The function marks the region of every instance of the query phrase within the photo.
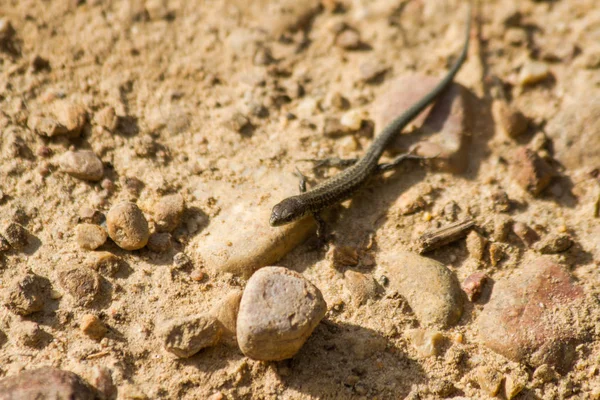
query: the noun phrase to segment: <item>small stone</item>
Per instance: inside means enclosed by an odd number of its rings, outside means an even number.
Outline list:
[[[499,122],[502,129],[506,136],[513,138],[517,138],[526,132],[529,125],[529,119],[522,113],[506,103],[505,101],[495,101],[493,107],[494,115]]]
[[[265,118],[269,116],[269,111],[264,105],[256,103],[252,103],[249,107],[249,113],[254,116],[260,118]]]
[[[361,80],[367,83],[377,82],[389,68],[386,65],[386,64],[378,60],[368,60],[360,64],[359,68],[360,76]]]
[[[336,38],[336,44],[337,46],[347,50],[354,50],[359,48],[362,44],[359,33],[352,29],[344,29]]]
[[[530,247],[536,242],[540,239],[539,235],[532,229],[527,225],[521,222],[515,222],[513,225],[513,231],[526,245]]]
[[[211,310],[211,314],[220,322],[222,330],[222,339],[225,344],[236,345],[237,343],[236,333],[237,329],[237,320],[242,294],[242,290],[232,290]]]
[[[359,110],[350,110],[342,115],[340,119],[340,124],[346,128],[347,130],[356,131],[360,129],[363,119],[363,112]]]
[[[80,328],[82,332],[87,336],[95,340],[100,340],[107,334],[108,330],[104,323],[96,316],[92,314],[86,314],[81,317],[80,324]]]
[[[543,238],[533,246],[534,249],[542,254],[554,254],[566,251],[573,245],[573,241],[568,234],[549,234]]]
[[[233,131],[240,133],[244,133],[251,125],[249,120],[246,116],[239,112],[234,112],[231,116],[227,124]]]
[[[58,123],[66,128],[67,132],[70,136],[79,136],[87,120],[87,112],[83,106],[64,100],[57,100],[53,105],[53,113]]]
[[[491,243],[489,246],[489,256],[491,264],[494,267],[498,265],[504,258],[506,255],[504,248],[501,244],[497,243]]]
[[[382,272],[390,279],[389,288],[395,290],[405,298],[421,324],[428,326],[448,327],[456,324],[462,315],[464,296],[456,276],[442,264],[434,260],[411,253],[399,251],[388,255],[378,263],[383,266]]]
[[[501,212],[506,212],[510,211],[511,207],[511,202],[509,198],[507,193],[503,190],[496,190],[491,194],[491,199],[493,203],[493,207],[494,211]]]
[[[512,176],[519,185],[535,196],[539,195],[550,183],[553,178],[556,174],[553,168],[535,152],[527,148],[522,147],[516,151],[515,158],[512,167]]]
[[[79,151],[66,151],[60,158],[59,163],[61,170],[76,178],[84,180],[95,181],[101,180],[104,174],[104,168],[102,162],[92,151],[86,150]]]
[[[518,77],[518,81],[521,86],[532,85],[536,83],[540,82],[546,79],[549,74],[549,69],[547,64],[542,62],[534,61],[529,61],[523,65],[519,73]]]
[[[461,209],[460,207],[456,202],[451,200],[443,206],[442,215],[444,216],[446,220],[452,222],[456,221],[459,213],[460,213]]]
[[[167,321],[160,326],[157,333],[166,350],[181,358],[187,358],[195,354],[204,348],[216,345],[220,340],[222,329],[220,323],[214,316],[207,314],[201,314]]]
[[[532,379],[534,382],[534,384],[539,386],[552,381],[557,380],[559,376],[553,369],[549,364],[543,364],[537,367],[533,373]]]
[[[154,221],[159,232],[172,232],[180,224],[185,208],[184,198],[179,194],[174,194],[172,195],[164,196],[153,204],[151,208],[151,213]]]
[[[431,203],[423,197],[431,193],[431,187],[427,186],[415,185],[400,195],[396,203],[400,215],[410,215],[422,210]]]
[[[359,306],[367,302],[367,300],[375,298],[377,294],[377,285],[372,276],[350,270],[346,270],[344,274],[346,285],[346,287],[350,293],[350,297],[355,306]]]
[[[0,252],[4,252],[10,250],[11,247],[7,239],[0,235]]]
[[[147,245],[148,249],[154,252],[161,253],[167,252],[171,247],[171,233],[160,233],[156,232],[151,234],[148,241]]]
[[[504,242],[507,240],[509,232],[511,231],[512,224],[513,222],[511,218],[502,214],[498,214],[500,215],[495,216],[493,220],[494,225],[492,238],[496,241],[500,242]]]
[[[62,125],[57,121],[55,119],[38,114],[32,113],[28,118],[27,125],[30,129],[40,136],[53,137],[66,134],[68,132],[67,128]]]
[[[482,290],[488,279],[487,275],[482,272],[475,272],[467,277],[463,283],[462,286],[463,291],[467,294],[469,301],[474,302],[480,297]]]
[[[485,248],[487,244],[487,240],[476,231],[472,230],[466,237],[466,246],[469,253],[470,257],[478,262],[482,261],[484,257]]]
[[[505,396],[507,400],[511,400],[521,392],[527,385],[527,376],[524,374],[514,375],[516,374],[508,374],[505,379]]]
[[[40,328],[39,324],[31,321],[22,321],[14,327],[13,333],[16,338],[18,343],[23,346],[32,348],[37,349],[43,348],[48,342],[49,336],[44,330]]]
[[[47,59],[40,56],[40,55],[37,54],[32,58],[31,63],[31,68],[33,72],[50,71],[51,69],[50,63]]]
[[[50,289],[48,280],[37,275],[32,274],[28,274],[24,277],[16,280],[8,289],[4,304],[9,310],[16,314],[24,316],[43,310],[45,303],[49,296]]]
[[[109,235],[114,242],[120,247],[126,250],[135,250],[140,249],[147,244],[149,237],[149,231],[148,224],[142,212],[135,203],[123,202],[112,207],[107,214],[106,221]]]
[[[203,281],[206,277],[208,275],[202,271],[198,269],[195,269],[190,273],[190,277],[193,281],[198,282],[199,282]]]
[[[176,269],[184,269],[189,268],[193,266],[193,262],[192,261],[188,255],[182,252],[178,252],[180,253],[175,254],[173,258],[173,262]]]
[[[338,92],[334,92],[327,95],[325,100],[325,104],[324,104],[327,109],[344,110],[349,108],[350,104],[348,100],[344,96]]]
[[[323,134],[328,137],[334,138],[339,137],[345,135],[349,133],[345,126],[342,125],[339,119],[331,117],[327,117],[324,122],[323,129]]]
[[[510,28],[506,30],[505,35],[505,39],[509,44],[514,45],[519,45],[525,43],[527,43],[527,34],[524,29],[518,28]]]
[[[71,372],[62,370],[52,367],[44,367],[20,372],[18,375],[10,376],[0,380],[0,393],[3,399],[12,399],[16,400],[21,399],[62,399],[93,400],[97,399],[97,395],[93,389],[79,376]]]
[[[91,382],[94,388],[101,394],[101,398],[109,399],[113,399],[117,397],[117,392],[118,390],[113,380],[110,369],[106,367],[102,366],[95,366],[92,371],[92,377]]]
[[[417,352],[421,357],[429,357],[437,355],[445,338],[440,332],[421,329],[408,329],[406,332],[407,337],[410,339],[411,343]]]
[[[281,360],[293,357],[297,353],[326,313],[327,306],[319,289],[299,274],[281,267],[264,267],[257,271],[248,281],[241,300],[237,323],[237,336],[240,349],[247,356],[257,360]]]
[[[118,118],[114,108],[110,106],[107,106],[95,113],[94,118],[94,122],[99,125],[111,132],[115,131],[118,125]]]
[[[519,273],[495,283],[490,301],[485,306],[477,321],[480,338],[485,345],[500,354],[514,361],[536,366],[544,364],[564,368],[571,364],[576,354],[575,348],[580,337],[579,306],[583,296],[582,289],[572,283],[568,272],[548,258],[543,257],[520,268]]]
[[[98,272],[103,275],[109,276],[113,276],[121,270],[126,265],[125,261],[118,256],[109,252],[103,251],[95,252],[91,254],[87,261],[87,265],[94,270]]]
[[[477,368],[475,373],[475,377],[481,389],[485,391],[489,396],[493,397],[497,395],[500,389],[502,382],[504,378],[497,370],[491,367],[484,366]]]
[[[339,269],[345,267],[358,265],[359,260],[359,256],[358,252],[355,247],[347,246],[331,246],[327,254],[326,258],[330,260],[334,268]]]
[[[94,224],[84,223],[76,226],[75,233],[76,239],[79,246],[84,249],[89,250],[94,250],[101,246],[106,242],[107,236],[107,232],[100,226]]]
[[[100,277],[96,272],[84,267],[74,267],[60,272],[58,273],[59,282],[63,289],[73,297],[78,304],[85,306],[91,305],[98,296],[100,291]]]
[[[18,250],[22,250],[28,245],[29,241],[29,235],[27,231],[24,227],[19,224],[15,222],[11,222],[4,227],[3,236],[13,249]]]
[[[270,49],[265,47],[261,46],[256,51],[253,58],[253,64],[259,66],[263,66],[271,64],[276,60],[273,57]]]

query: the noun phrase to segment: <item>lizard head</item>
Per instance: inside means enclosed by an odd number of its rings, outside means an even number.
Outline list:
[[[301,199],[296,196],[285,199],[273,207],[270,219],[270,226],[279,226],[284,225],[304,217],[308,212],[308,211]]]

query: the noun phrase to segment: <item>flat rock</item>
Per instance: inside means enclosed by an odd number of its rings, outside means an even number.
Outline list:
[[[104,170],[102,162],[92,151],[86,150],[79,151],[66,151],[60,158],[59,163],[61,170],[74,177],[79,179],[91,181],[99,181],[104,176]]]
[[[266,267],[257,271],[248,282],[241,299],[237,322],[237,337],[240,348],[245,355],[257,360],[281,360],[293,357],[298,352],[325,314],[327,310],[327,306],[319,289],[301,275],[282,267]]]
[[[276,262],[308,237],[315,230],[314,220],[310,217],[279,227],[272,227],[269,223],[272,207],[278,202],[289,196],[298,193],[297,181],[291,173],[287,174],[269,175],[262,179],[257,177],[256,185],[238,186],[235,191],[231,191],[228,200],[232,202],[221,211],[218,216],[212,218],[205,235],[199,235],[192,244],[192,255],[196,262],[214,273],[229,273],[247,278],[258,269]]]
[[[421,324],[428,326],[448,327],[456,324],[462,315],[464,300],[464,295],[461,289],[459,282],[454,274],[442,264],[434,260],[407,252],[394,252],[382,255],[379,261],[382,266],[382,272],[389,278],[389,288],[398,292],[406,299]]]
[[[414,128],[427,137],[424,141],[420,141],[415,149],[417,154],[428,157],[437,156],[434,165],[440,169],[456,173],[464,171],[468,164],[468,150],[470,142],[467,132],[467,123],[468,111],[465,99],[465,88],[455,83],[445,91],[440,96],[434,104],[428,107],[404,129],[402,133],[409,133],[414,134]],[[376,102],[374,115],[377,132],[381,132],[385,127],[433,89],[439,82],[441,78],[418,75],[409,75],[400,77],[390,82],[388,91],[379,97]],[[395,141],[391,143],[389,149],[394,152],[405,152],[407,140],[401,133]]]
[[[567,97],[555,117],[546,124],[545,132],[552,140],[555,158],[559,160],[567,169],[587,168],[600,165],[600,135],[596,134],[600,131],[600,98],[596,89],[585,92],[576,97]]]
[[[580,325],[577,313],[579,301],[584,297],[581,287],[573,284],[569,273],[549,258],[542,257],[526,265],[512,276],[506,279],[497,281],[494,286],[491,298],[477,320],[480,340],[488,347],[498,353],[514,361],[526,363],[533,366],[547,364],[565,369],[574,359],[579,336],[577,326]]]
[[[164,322],[158,329],[158,334],[166,350],[181,358],[186,358],[195,354],[204,348],[217,344],[220,340],[222,328],[218,320],[212,314],[200,314]]]
[[[98,398],[96,392],[79,376],[74,373],[51,367],[43,367],[41,368],[24,371],[16,375],[5,378],[0,381],[0,400],[52,399],[93,400]]]

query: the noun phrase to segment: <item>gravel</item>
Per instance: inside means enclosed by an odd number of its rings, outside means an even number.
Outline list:
[[[111,239],[121,248],[127,250],[135,250],[140,249],[147,244],[150,234],[147,220],[142,212],[135,203],[123,202],[115,205],[110,209],[106,216],[106,221],[108,233]]]

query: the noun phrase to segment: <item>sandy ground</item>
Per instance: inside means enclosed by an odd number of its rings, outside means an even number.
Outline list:
[[[451,202],[472,217],[496,250],[477,261],[463,238],[427,255],[448,267],[461,282],[478,270],[496,282],[510,278],[539,253],[510,232],[508,239],[496,236],[501,215],[532,227],[542,239],[550,234],[566,234],[574,244],[566,251],[552,251],[553,260],[565,266],[583,292],[588,312],[597,313],[600,255],[598,214],[600,151],[600,6],[595,0],[529,1],[487,1],[475,7],[469,57],[455,80],[466,89],[469,147],[461,156],[467,168],[455,173],[416,163],[401,167],[398,173],[375,179],[336,215],[332,247],[357,249],[361,263],[338,269],[330,256],[309,239],[276,263],[302,273],[323,292],[329,312],[299,353],[291,361],[259,362],[244,356],[236,346],[220,344],[180,360],[165,350],[155,331],[158,321],[208,311],[232,290],[245,287],[245,278],[204,268],[195,251],[209,236],[217,218],[227,222],[227,210],[236,199],[259,195],[267,211],[280,199],[267,188],[244,193],[258,175],[287,176],[295,189],[295,166],[317,181],[338,172],[333,168],[314,175],[303,159],[360,156],[372,140],[368,128],[337,136],[325,135],[327,118],[340,118],[350,111],[365,121],[377,121],[377,105],[393,79],[415,73],[441,78],[462,46],[466,4],[458,0],[369,1],[365,0],[281,1],[76,0],[66,1],[0,0],[0,221],[21,224],[30,234],[25,248],[0,251],[0,290],[9,297],[12,283],[29,271],[47,279],[53,289],[41,311],[21,317],[6,307],[0,309],[0,378],[46,364],[73,371],[97,386],[112,380],[120,398],[251,398],[318,399],[475,398],[506,397],[508,381],[524,380],[516,399],[600,398],[600,326],[591,324],[576,350],[577,360],[559,374],[543,379],[538,365],[510,360],[483,345],[475,322],[490,296],[468,304],[456,325],[432,330],[444,336],[434,355],[423,355],[410,339],[409,329],[422,327],[404,297],[386,288],[377,260],[393,251],[412,251],[420,234],[444,224]],[[66,268],[86,265],[92,252],[81,248],[74,235],[78,223],[94,219],[93,209],[104,213],[121,201],[135,201],[145,212],[155,199],[176,192],[184,197],[186,210],[167,250],[122,250],[109,240],[98,249],[116,254],[126,265],[117,274],[102,276],[100,299],[89,306],[66,294],[60,273]],[[532,147],[557,173],[536,192],[522,185],[514,169],[519,148]],[[92,150],[104,164],[102,179],[92,182],[68,175],[60,165],[61,155],[69,150]],[[383,290],[360,305],[347,289],[347,268],[372,276]],[[529,126],[511,138],[496,109],[503,102],[526,116]],[[97,315],[110,330],[99,341],[80,331],[84,314]],[[74,124],[70,132],[51,135],[31,122],[39,115]],[[418,207],[407,213],[405,193],[416,193]],[[177,253],[187,253],[194,265],[173,261]],[[480,377],[484,366],[501,378]],[[533,168],[534,187],[544,172]],[[81,108],[64,112],[64,101]]]

